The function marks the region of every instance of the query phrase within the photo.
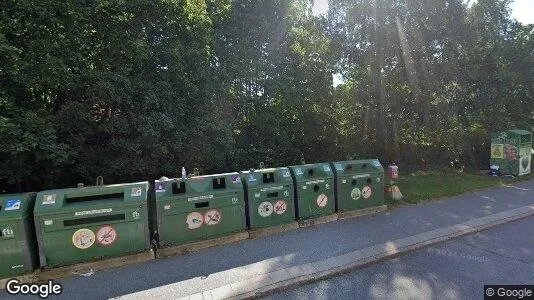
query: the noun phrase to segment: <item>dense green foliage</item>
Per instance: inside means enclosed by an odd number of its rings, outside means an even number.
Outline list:
[[[370,157],[410,164],[486,167],[488,163],[488,132],[513,127],[532,129],[534,121],[534,28],[511,19],[507,0],[480,0],[470,7],[460,0],[330,0],[328,16],[314,16],[311,12],[312,2],[305,0],[101,0],[97,1],[5,0],[0,5],[0,190],[32,190],[73,185],[77,182],[93,183],[97,175],[103,175],[107,183],[178,175],[182,165],[191,170],[197,166],[203,173],[232,171],[254,167],[262,160],[269,166],[296,164],[303,158],[308,162]],[[333,87],[333,74],[343,77],[343,83]]]

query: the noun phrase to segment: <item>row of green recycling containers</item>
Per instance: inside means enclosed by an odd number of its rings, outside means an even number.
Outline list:
[[[340,212],[378,206],[384,204],[384,170],[377,159],[312,164],[174,179],[157,180],[151,188],[147,182],[52,190],[35,193],[11,195],[0,195],[0,278],[22,274],[38,267],[49,268],[142,252],[150,249],[152,239],[156,240],[159,247],[176,245],[223,236],[248,229],[252,230],[289,223],[297,219],[305,219]]]

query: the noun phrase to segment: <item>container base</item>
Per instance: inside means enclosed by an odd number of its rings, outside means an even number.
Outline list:
[[[387,210],[387,205],[380,205],[382,206],[372,207],[357,210],[351,211],[338,212],[338,219],[345,219],[357,217],[372,214],[378,213]]]
[[[338,220],[338,215],[334,213],[334,214],[327,215],[314,217],[308,219],[300,220],[299,221],[299,227],[302,228],[306,227],[313,226],[334,221]]]
[[[54,268],[48,269],[42,269],[37,272],[37,280],[41,282],[44,281],[66,277],[74,275],[81,275],[90,274],[95,271],[107,269],[149,261],[155,259],[154,251],[150,250],[147,251],[130,255],[113,258],[109,258],[101,260]]]
[[[181,245],[158,248],[156,252],[156,258],[163,258],[181,255],[197,251],[206,248],[218,246],[232,243],[247,239],[249,238],[249,231],[245,231],[233,234],[212,239],[195,242]]]
[[[299,224],[296,220],[291,222],[282,224],[269,227],[252,229],[253,230],[249,230],[250,238],[254,239],[255,238],[266,236],[283,232],[296,229],[299,228]]]

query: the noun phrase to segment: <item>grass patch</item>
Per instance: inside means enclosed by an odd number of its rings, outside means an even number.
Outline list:
[[[402,201],[387,200],[387,205],[393,207],[399,206],[405,204],[411,204],[423,202],[438,198],[456,196],[467,192],[499,186],[516,182],[534,179],[534,174],[513,178],[504,178],[492,177],[485,174],[479,174],[448,170],[444,171],[420,171],[405,175],[400,177],[397,183],[403,195]]]

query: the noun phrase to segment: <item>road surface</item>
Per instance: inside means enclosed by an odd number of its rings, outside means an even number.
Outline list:
[[[380,263],[326,280],[300,286],[273,294],[263,299],[380,299],[483,299],[484,295],[483,285],[488,284],[534,284],[534,217],[530,217],[518,221],[498,226],[476,234],[424,249],[419,250],[392,260]]]

